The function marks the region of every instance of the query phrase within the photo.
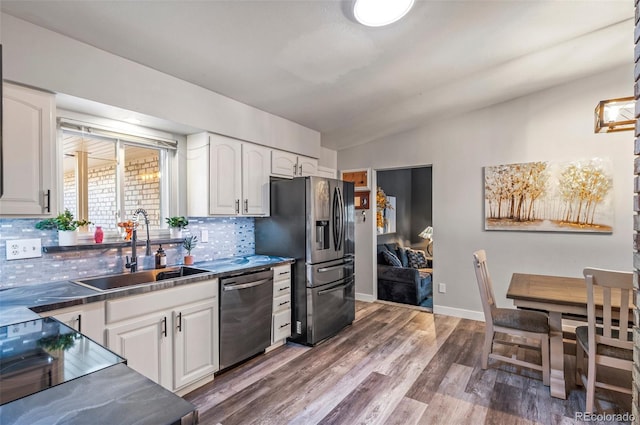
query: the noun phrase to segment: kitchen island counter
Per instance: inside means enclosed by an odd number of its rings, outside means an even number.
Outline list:
[[[197,423],[197,412],[192,404],[177,396],[131,369],[123,364],[117,364],[68,382],[0,406],[0,423],[19,425],[82,424],[105,424],[168,425],[186,423]]]

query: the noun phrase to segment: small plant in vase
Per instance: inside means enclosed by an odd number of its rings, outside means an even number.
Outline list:
[[[192,250],[196,247],[198,241],[197,236],[193,235],[185,238],[183,242],[183,248],[187,251],[187,255],[184,256],[184,265],[192,265],[194,262],[194,256],[190,254]]]
[[[166,218],[166,221],[169,226],[170,234],[171,239],[179,238],[178,239],[182,237],[182,230],[187,227],[189,223],[186,217],[182,216],[175,216]]]
[[[80,227],[86,226],[92,222],[84,219],[79,220],[75,220],[73,214],[67,209],[65,209],[64,213],[59,214],[58,216],[40,221],[34,226],[40,230],[51,230],[58,229],[59,245],[62,246],[76,245],[77,241],[77,235],[76,230]]]

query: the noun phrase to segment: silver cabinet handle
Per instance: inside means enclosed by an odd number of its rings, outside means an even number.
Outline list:
[[[178,332],[181,332],[182,330],[182,313],[180,312],[177,317],[178,320],[177,327]]]
[[[77,321],[78,327],[77,331],[81,333],[82,331],[82,316],[83,315],[79,314],[78,315]]]
[[[299,175],[302,176],[302,168],[303,168],[301,164],[299,167]]]
[[[293,175],[295,176],[297,173],[297,164],[293,164]]]
[[[248,199],[245,199],[244,202],[244,212],[247,213],[248,213]]]
[[[286,323],[282,325],[279,327],[281,329],[286,327],[290,325],[290,323]]]
[[[164,337],[167,337],[167,320],[166,316],[164,316],[162,322],[162,328],[161,332]]]
[[[285,287],[279,288],[278,291],[282,291],[290,289],[289,288],[289,286],[287,286]]]
[[[236,214],[239,214],[240,212],[240,201],[238,198],[235,202],[235,210]]]

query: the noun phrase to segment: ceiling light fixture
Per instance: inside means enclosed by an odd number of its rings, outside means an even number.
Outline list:
[[[604,133],[631,130],[635,129],[635,102],[634,97],[625,97],[600,101],[595,109],[595,133]]]
[[[388,25],[400,19],[407,14],[414,4],[414,0],[355,0],[353,10],[354,16],[357,21],[366,26],[377,27]]]

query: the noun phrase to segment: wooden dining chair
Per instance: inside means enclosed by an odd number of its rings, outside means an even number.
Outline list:
[[[575,331],[577,343],[576,352],[576,382],[585,386],[586,390],[586,412],[594,412],[595,387],[631,394],[631,388],[598,381],[597,366],[600,365],[627,371],[631,377],[633,362],[633,347],[632,334],[629,325],[629,308],[632,297],[633,279],[633,273],[590,268],[585,268],[583,272],[587,288],[587,326],[577,327]],[[602,319],[600,324],[596,315],[595,296],[595,287],[600,287],[602,291]],[[587,358],[588,370],[584,371],[585,354]]]
[[[502,308],[496,306],[492,283],[487,264],[486,254],[484,250],[474,252],[473,257],[476,277],[480,292],[485,318],[485,338],[482,356],[482,369],[487,369],[489,358],[495,359],[516,365],[541,371],[544,385],[549,385],[550,376],[549,345],[549,324],[547,315],[539,312]],[[494,343],[516,345],[523,348],[541,351],[541,364],[533,363],[493,352]],[[528,339],[520,343],[495,339],[497,333],[502,333],[522,339]],[[530,340],[539,341],[538,345],[529,344]]]

